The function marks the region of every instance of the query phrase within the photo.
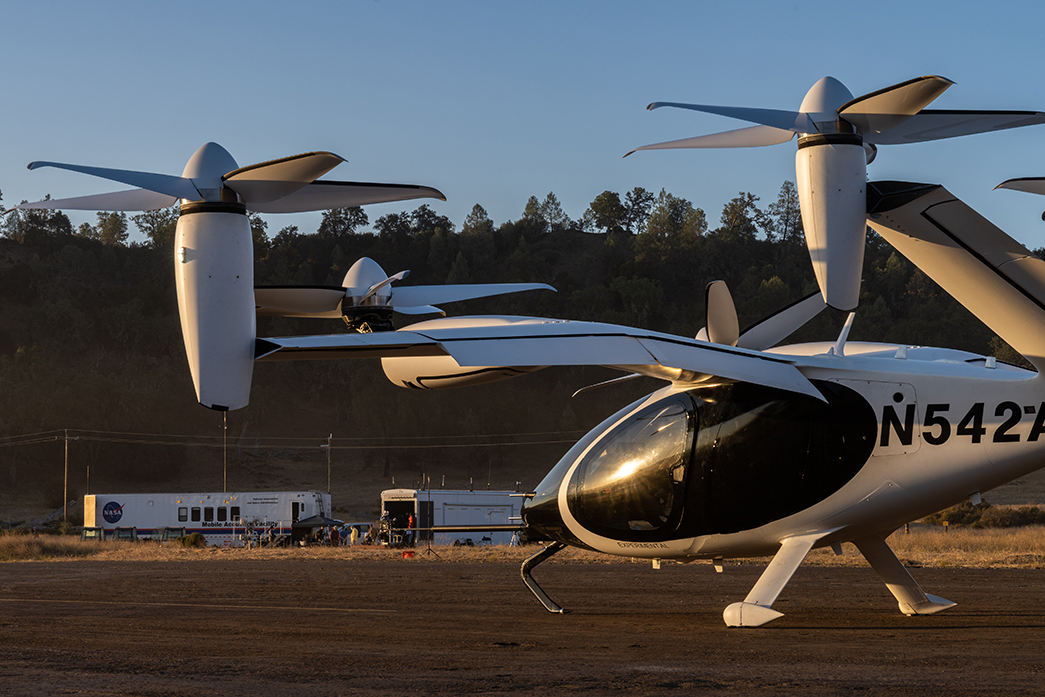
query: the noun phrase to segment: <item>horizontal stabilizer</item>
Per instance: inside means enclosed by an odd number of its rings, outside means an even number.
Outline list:
[[[868,216],[871,227],[907,258],[1041,371],[1045,368],[1045,262],[984,218],[941,186],[895,182],[868,183]]]
[[[282,198],[268,202],[249,203],[248,207],[252,210],[261,213],[293,213],[326,210],[336,208],[428,198],[446,201],[445,196],[435,188],[414,185],[327,181],[315,181]]]

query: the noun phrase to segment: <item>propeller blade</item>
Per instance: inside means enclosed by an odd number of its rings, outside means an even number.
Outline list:
[[[817,291],[748,328],[740,336],[736,345],[741,348],[763,351],[775,346],[803,326],[827,307],[820,291]]]
[[[315,181],[284,197],[267,203],[255,203],[249,206],[251,210],[261,213],[293,213],[326,210],[334,208],[359,206],[371,204],[402,201],[424,198],[432,198],[445,201],[446,197],[435,188],[413,185],[328,181]]]
[[[647,110],[652,110],[663,107],[673,107],[715,114],[752,122],[798,133],[817,133],[818,131],[809,115],[801,112],[767,109],[677,103],[671,102],[654,102],[647,106]]]
[[[397,287],[393,290],[391,303],[398,312],[402,306],[411,307],[440,304],[538,289],[555,290],[552,286],[541,283],[502,283],[500,284],[469,284],[430,286],[415,286]]]
[[[153,173],[86,166],[40,161],[29,163],[28,169],[33,170],[44,167],[52,167],[86,174],[138,187],[177,198],[197,201],[202,199],[191,179],[180,177]]]
[[[341,304],[345,297],[345,289],[337,287],[295,286],[260,286],[254,288],[256,311],[257,316],[271,316],[325,318],[341,318]]]
[[[339,156],[329,152],[321,152],[306,153],[271,161],[255,164],[229,172],[222,177],[224,184],[238,194],[248,206],[254,203],[267,203],[286,197],[313,182],[345,160]]]
[[[856,98],[838,108],[838,114],[846,121],[854,125],[862,134],[879,133],[894,128],[919,112],[938,97],[954,83],[948,79],[937,76],[924,76],[891,86]]]
[[[359,300],[357,304],[361,305],[368,299],[377,293],[377,291],[393,282],[404,279],[409,275],[410,271],[408,270],[404,270],[386,278],[383,280],[370,286],[365,295]]]
[[[716,148],[735,148],[768,146],[787,142],[795,136],[794,132],[769,126],[760,125],[725,132],[671,141],[639,147],[627,153],[624,158],[638,151],[653,150],[701,148],[707,149]]]
[[[1001,183],[994,189],[1009,189],[1034,194],[1045,195],[1045,178],[1039,177],[1031,177],[1029,178],[1014,178]]]
[[[707,284],[705,291],[706,327],[708,340],[713,343],[731,346],[736,346],[739,335],[739,328],[736,310],[729,289],[724,281],[714,281]]]
[[[400,313],[410,315],[415,315],[432,314],[437,313],[445,316],[445,312],[439,308],[429,305],[422,306],[395,306],[394,310]]]
[[[13,206],[11,210],[18,209],[55,209],[111,211],[145,211],[161,209],[173,205],[178,198],[146,189],[133,189],[109,193],[62,199],[50,199]]]
[[[1045,123],[1045,112],[1025,111],[923,110],[899,125],[880,134],[870,133],[864,135],[864,140],[879,145],[899,144],[934,140],[1008,129]]]

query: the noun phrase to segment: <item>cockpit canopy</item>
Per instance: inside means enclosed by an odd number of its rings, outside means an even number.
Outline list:
[[[815,382],[829,402],[825,403],[800,394],[744,383],[731,383],[671,394],[650,404],[634,405],[606,421],[572,449],[538,487],[536,496],[523,510],[528,523],[567,543],[579,541],[567,531],[558,512],[558,490],[568,474],[566,501],[573,518],[588,531],[611,539],[633,541],[661,541],[752,529],[803,510],[835,493],[856,475],[873,451],[878,423],[870,405],[857,392],[833,382]]]

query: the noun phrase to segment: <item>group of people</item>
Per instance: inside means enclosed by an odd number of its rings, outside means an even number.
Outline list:
[[[385,511],[378,522],[369,525],[368,529],[363,533],[359,524],[348,524],[341,526],[319,527],[315,528],[301,540],[302,546],[320,545],[330,546],[376,545],[380,544],[414,546],[416,539],[416,521],[413,513],[402,520],[390,517]]]

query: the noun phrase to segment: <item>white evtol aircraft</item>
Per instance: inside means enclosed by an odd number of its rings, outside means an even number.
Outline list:
[[[747,597],[724,610],[727,626],[760,626],[782,615],[771,607],[804,557],[813,549],[853,541],[908,615],[932,614],[954,604],[923,591],[886,544],[886,537],[899,526],[1045,466],[1045,384],[1038,373],[958,350],[847,342],[852,315],[836,341],[789,346],[777,345],[826,305],[821,295],[813,295],[740,334],[731,298],[722,284],[711,283],[706,294],[708,325],[696,339],[623,326],[526,317],[473,317],[434,319],[398,331],[258,339],[253,334],[255,307],[239,297],[229,310],[224,300],[249,270],[249,229],[231,249],[208,238],[245,226],[239,190],[216,181],[204,201],[198,186],[168,195],[183,197],[176,256],[185,341],[202,404],[244,406],[254,360],[380,357],[390,380],[408,388],[432,388],[488,382],[555,365],[600,365],[662,379],[670,384],[614,414],[580,440],[533,491],[523,507],[525,527],[554,541],[522,565],[523,579],[550,612],[564,612],[531,578],[531,569],[569,544],[629,557],[687,561],[773,555],[773,560]],[[872,227],[1040,370],[1045,369],[1045,263],[938,186],[886,182],[869,185],[865,214]],[[271,312],[332,313],[330,302],[376,295],[392,281],[370,266],[367,291],[334,289],[265,299]],[[184,318],[210,318],[206,336]],[[129,183],[149,188],[137,174]],[[232,319],[227,333],[216,321]]]
[[[745,599],[726,608],[724,618],[728,626],[759,626],[782,615],[771,606],[811,549],[853,541],[908,615],[932,614],[955,604],[924,592],[886,544],[886,536],[905,523],[971,497],[1045,466],[1045,384],[1039,373],[959,350],[846,341],[852,315],[836,341],[776,347],[777,343],[826,306],[818,293],[740,334],[728,290],[716,282],[708,288],[708,341],[613,325],[523,317],[470,317],[431,320],[395,332],[258,339],[258,360],[381,357],[388,377],[398,385],[424,388],[476,383],[555,365],[601,365],[663,379],[671,384],[615,413],[578,442],[538,486],[522,509],[526,527],[555,541],[523,565],[523,579],[550,612],[563,612],[530,577],[531,568],[569,544],[616,555],[684,561],[773,555],[773,561]],[[882,181],[869,184],[867,218],[871,227],[1042,371],[1045,366],[1045,263],[939,186]]]

